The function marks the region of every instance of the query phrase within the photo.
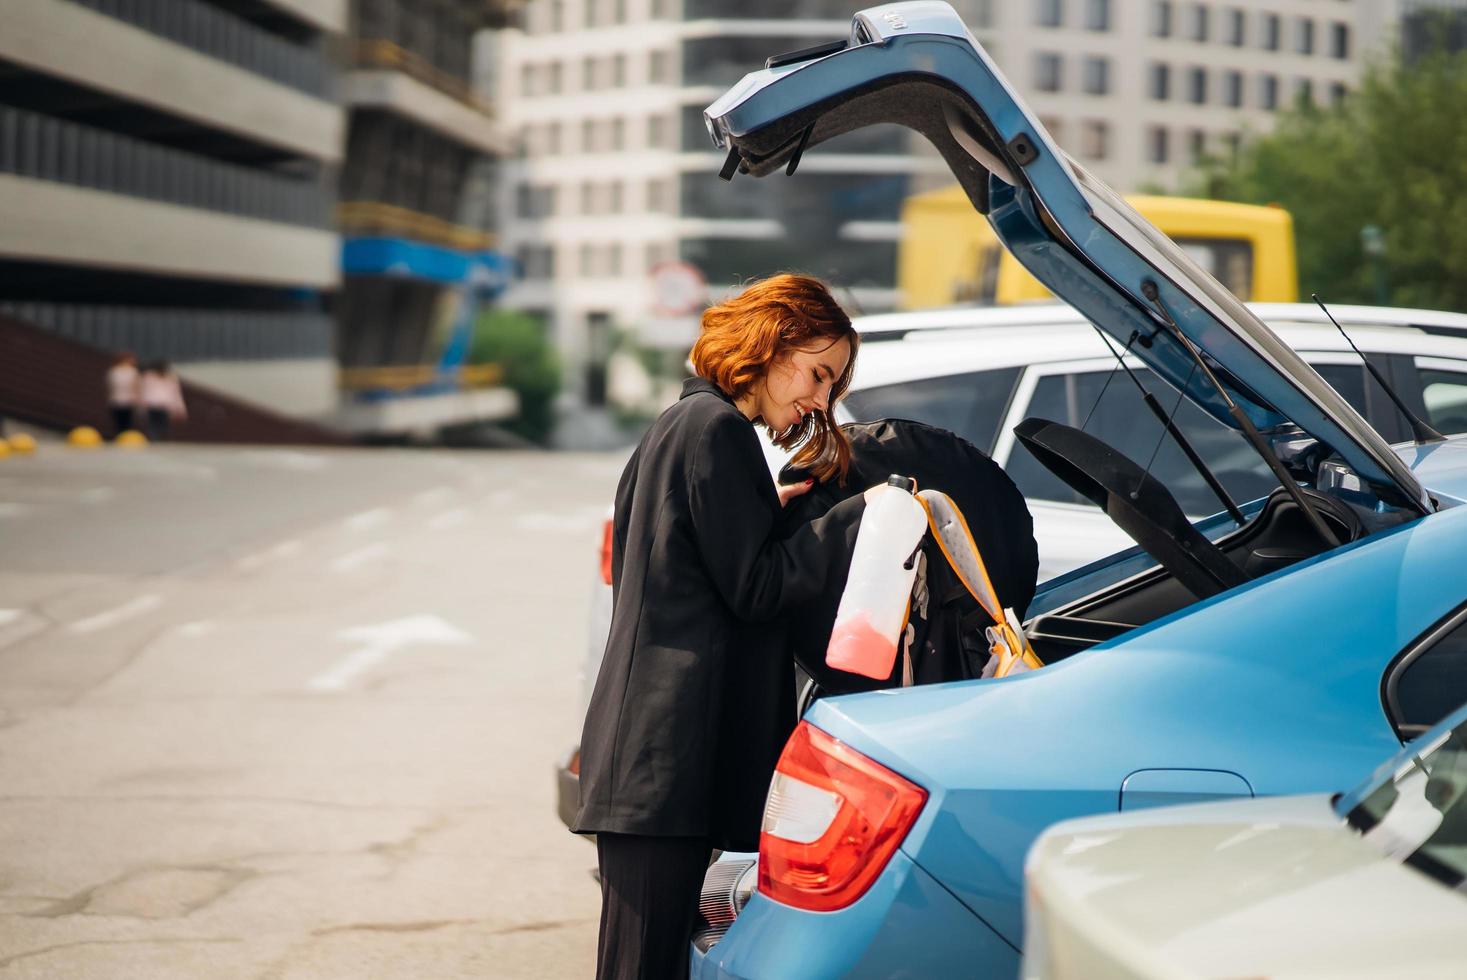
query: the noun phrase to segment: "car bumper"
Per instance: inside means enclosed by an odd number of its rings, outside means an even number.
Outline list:
[[[561,820],[568,828],[572,826],[579,806],[579,779],[578,775],[579,753],[579,745],[566,754],[556,769],[557,797],[557,811]]]
[[[966,908],[928,874],[899,850],[870,890],[851,906],[835,912],[808,912],[783,905],[756,893],[718,943],[705,953],[690,945],[692,980],[814,980],[830,977],[951,976],[988,976],[1013,978],[1019,970],[1019,953]]]

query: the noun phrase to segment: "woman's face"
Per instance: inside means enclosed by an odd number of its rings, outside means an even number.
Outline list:
[[[755,386],[758,393],[755,408],[767,427],[778,434],[799,423],[804,416],[815,410],[828,411],[831,388],[844,372],[851,356],[850,343],[844,336],[834,341],[803,349],[797,348],[773,362],[765,376],[763,386]]]

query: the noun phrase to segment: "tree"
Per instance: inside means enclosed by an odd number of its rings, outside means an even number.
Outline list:
[[[520,311],[491,310],[480,315],[476,323],[469,358],[471,363],[497,363],[503,367],[505,385],[517,393],[520,404],[520,415],[505,427],[526,438],[542,444],[547,440],[554,424],[553,401],[560,388],[561,371],[557,356],[546,335],[546,327],[536,318]]]
[[[1316,108],[1303,103],[1280,115],[1274,133],[1255,139],[1233,160],[1206,163],[1190,192],[1240,202],[1282,205],[1294,215],[1301,293],[1317,292],[1328,302],[1379,303],[1376,269],[1366,251],[1361,231],[1372,225],[1381,230],[1383,271],[1390,304],[1467,312],[1467,128],[1461,121],[1467,106],[1467,52],[1448,53],[1437,51],[1406,65],[1399,59],[1367,69],[1360,88],[1334,107]]]

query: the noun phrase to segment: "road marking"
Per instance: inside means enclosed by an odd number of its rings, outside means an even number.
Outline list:
[[[384,660],[402,647],[420,644],[463,645],[472,642],[473,637],[434,615],[421,614],[367,626],[355,627],[337,631],[336,638],[361,644],[360,648],[323,673],[308,681],[308,689],[320,691],[338,691],[343,689],[357,676]]]
[[[137,597],[118,607],[72,623],[69,628],[72,632],[87,633],[108,627],[143,614],[159,606],[162,601],[161,596],[154,594],[146,594]]]
[[[413,499],[418,503],[424,506],[432,506],[443,503],[453,497],[454,491],[448,486],[439,486],[416,494]]]
[[[331,569],[338,572],[348,572],[387,555],[390,551],[384,543],[373,543],[345,554],[333,560],[330,564]]]
[[[515,522],[518,527],[523,529],[546,532],[582,532],[594,528],[604,513],[605,508],[599,506],[567,512],[532,512],[518,515]]]
[[[289,557],[299,552],[303,547],[301,542],[297,539],[288,539],[260,552],[243,557],[236,562],[236,567],[243,571],[253,571],[272,561]]]
[[[428,523],[428,527],[433,530],[441,530],[453,527],[464,522],[469,517],[469,511],[465,508],[459,507],[442,512],[434,516]]]
[[[376,508],[359,513],[344,520],[344,526],[353,531],[362,531],[381,525],[391,518],[392,511],[388,508]]]

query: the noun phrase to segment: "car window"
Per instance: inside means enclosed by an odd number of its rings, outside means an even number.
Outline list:
[[[952,431],[989,454],[1020,372],[1020,368],[1005,368],[865,388],[847,393],[843,403],[857,421],[893,418],[915,420]]]
[[[1409,758],[1393,760],[1393,769],[1345,815],[1350,825],[1388,858],[1398,860],[1449,887],[1460,889],[1467,878],[1467,836],[1462,832],[1467,818],[1467,725],[1460,724],[1413,745]]]
[[[1163,428],[1124,373],[1106,370],[1040,377],[1026,413],[1082,428],[1144,467],[1170,490],[1185,513],[1199,517],[1223,510],[1221,504],[1170,436],[1162,440]],[[1222,425],[1184,399],[1175,413],[1175,424],[1239,504],[1266,494],[1277,484],[1267,467],[1240,434]],[[1051,474],[1021,444],[1016,444],[1006,469],[1027,498],[1084,504],[1084,500]],[[1145,369],[1135,369],[1136,378],[1153,393],[1168,413],[1178,404],[1178,394]]]
[[[1398,727],[1417,731],[1435,724],[1467,700],[1467,617],[1437,637],[1427,639],[1427,645],[1408,655],[1394,668],[1395,674],[1388,685],[1387,690],[1393,715]]]
[[[1418,372],[1429,423],[1444,434],[1454,434],[1467,432],[1467,370],[1457,371],[1431,366],[1423,366],[1418,359]]]
[[[1370,419],[1366,397],[1366,379],[1364,366],[1357,364],[1326,364],[1312,363],[1311,367],[1345,399],[1363,418]]]

